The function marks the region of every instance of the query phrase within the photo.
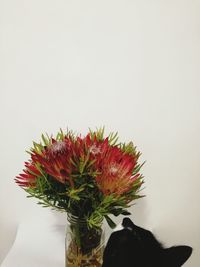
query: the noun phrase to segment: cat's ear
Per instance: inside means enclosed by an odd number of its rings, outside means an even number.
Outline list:
[[[123,219],[122,226],[126,229],[133,230],[135,227],[134,223],[132,222],[130,218],[126,217]]]
[[[176,247],[172,247],[165,249],[164,250],[166,263],[167,262],[172,265],[169,266],[182,266],[188,259],[191,256],[192,252],[192,248],[188,246],[174,246]]]

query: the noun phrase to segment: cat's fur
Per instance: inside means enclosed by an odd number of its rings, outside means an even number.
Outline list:
[[[104,253],[103,263],[102,267],[179,267],[183,265],[187,260],[190,256],[192,252],[192,248],[188,246],[178,246],[167,248],[163,248],[163,246],[159,243],[151,232],[147,230],[137,226],[128,218],[124,218],[122,225],[124,229],[112,233],[109,239],[106,247]]]

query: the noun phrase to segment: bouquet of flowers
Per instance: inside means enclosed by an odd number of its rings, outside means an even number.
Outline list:
[[[139,164],[138,160],[141,154],[136,149],[132,142],[125,144],[118,141],[118,133],[111,133],[106,137],[104,137],[104,128],[100,128],[95,131],[89,130],[89,133],[85,136],[78,135],[68,130],[65,134],[61,129],[55,137],[46,135],[42,135],[42,139],[40,143],[33,142],[33,146],[28,152],[31,158],[25,164],[24,172],[16,177],[16,183],[24,189],[28,193],[29,197],[34,197],[40,200],[37,202],[45,207],[50,207],[59,211],[63,211],[76,218],[80,221],[86,221],[86,229],[100,229],[104,217],[112,229],[115,225],[109,214],[117,216],[121,214],[126,215],[130,214],[127,210],[133,200],[140,198],[139,191],[143,182],[143,176],[139,173],[143,164]],[[80,239],[80,228],[78,233],[77,227],[75,228],[76,243],[79,248],[83,247],[84,237]]]

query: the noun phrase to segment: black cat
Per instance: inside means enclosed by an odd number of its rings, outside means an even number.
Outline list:
[[[123,229],[112,233],[109,239],[106,247],[104,252],[103,263],[102,267],[179,267],[183,265],[192,254],[192,248],[188,246],[178,246],[167,248],[163,248],[163,246],[159,243],[151,232],[137,226],[128,218],[124,218],[122,223]]]

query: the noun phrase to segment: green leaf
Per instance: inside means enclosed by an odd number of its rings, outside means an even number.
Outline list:
[[[132,175],[134,175],[140,171],[140,170],[146,162],[145,160],[141,165],[139,164],[137,164],[133,171]]]
[[[48,138],[45,137],[43,133],[42,136],[43,144],[44,142],[45,146],[48,146],[49,145],[49,141]]]
[[[124,210],[120,213],[123,215],[131,215],[131,213],[126,210]]]
[[[107,215],[104,216],[109,226],[113,229],[117,226],[116,225],[112,219]]]
[[[114,133],[113,132],[111,133],[110,134],[108,137],[109,144],[113,146],[117,143],[118,139],[118,132]]]

